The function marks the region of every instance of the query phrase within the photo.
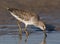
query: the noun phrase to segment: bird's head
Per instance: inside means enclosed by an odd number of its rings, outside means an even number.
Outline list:
[[[44,22],[40,21],[39,20],[38,26],[40,29],[44,31],[45,29],[46,31],[46,27]]]
[[[43,30],[45,37],[47,37],[46,30],[46,26],[44,22],[41,21],[40,20],[38,24],[40,29]]]

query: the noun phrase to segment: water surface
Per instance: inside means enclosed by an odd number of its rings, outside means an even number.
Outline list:
[[[45,44],[60,44],[60,32],[58,31],[47,32],[47,37],[48,38],[44,39],[44,36],[42,31],[36,31],[31,33],[28,38],[27,42],[25,42],[26,37],[25,34],[26,33],[23,33],[22,38],[22,40],[20,40],[17,29],[9,29],[11,31],[7,31],[8,29],[5,29],[3,32],[3,29],[0,29],[2,32],[0,32],[1,33],[0,36],[0,44],[44,44],[45,41]],[[13,32],[13,30],[14,30],[14,31]]]

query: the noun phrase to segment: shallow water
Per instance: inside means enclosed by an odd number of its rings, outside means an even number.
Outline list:
[[[60,44],[60,32],[57,31],[47,32],[47,38],[45,39],[42,31],[38,31],[32,32],[29,36],[27,41],[25,42],[26,37],[25,34],[26,33],[23,33],[22,38],[22,40],[20,40],[17,29],[9,29],[9,31],[6,27],[6,29],[0,29],[1,33],[0,31],[1,35],[0,33],[0,44]],[[3,32],[3,30],[4,30],[4,31]],[[7,32],[7,30],[8,30],[8,31]]]

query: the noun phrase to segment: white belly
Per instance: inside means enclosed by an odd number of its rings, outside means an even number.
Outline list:
[[[32,19],[28,21],[23,20],[16,15],[14,13],[10,12],[12,16],[13,16],[18,20],[22,22],[27,26],[28,25],[32,25],[33,23]]]
[[[24,21],[25,25],[32,25],[34,23],[31,21]]]

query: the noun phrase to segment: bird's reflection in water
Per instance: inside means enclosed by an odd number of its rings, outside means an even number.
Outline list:
[[[42,40],[39,44],[46,44],[46,40],[47,36],[44,35],[43,39]],[[27,42],[28,38],[25,39],[25,44],[27,44]]]
[[[28,38],[30,36],[25,36],[25,38],[26,39],[22,39],[22,35],[19,35],[19,44],[22,44],[22,41],[24,40],[25,43],[23,44],[27,44]]]
[[[19,35],[19,39],[18,44],[21,44],[22,42],[22,36]]]
[[[44,36],[42,41],[40,41],[42,42],[38,44],[46,44],[46,38],[48,37]]]
[[[25,40],[25,44],[27,44],[27,42],[30,34],[30,32],[28,36],[26,36]]]
[[[46,38],[48,37],[44,35],[42,41],[38,44],[46,44]],[[25,35],[26,38],[25,39],[24,38],[25,42],[24,44],[27,44],[29,36],[26,37]],[[20,40],[19,38],[19,44],[23,43],[22,42],[22,36],[19,36]]]
[[[22,35],[19,35],[19,39],[22,40]]]

